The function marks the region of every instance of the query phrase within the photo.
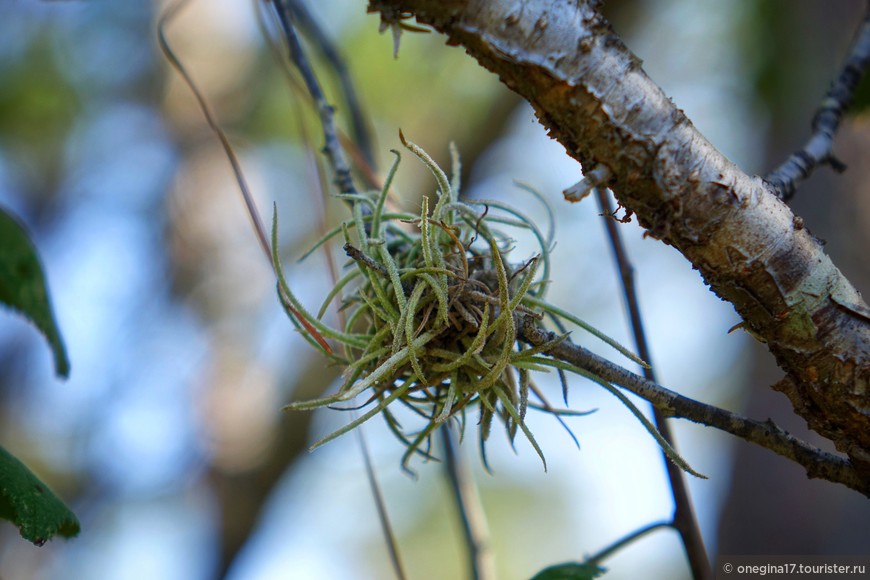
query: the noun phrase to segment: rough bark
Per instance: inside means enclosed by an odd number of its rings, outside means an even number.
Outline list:
[[[446,35],[450,44],[458,44],[532,104],[542,124],[588,172],[602,165],[619,202],[655,237],[677,248],[699,271],[716,294],[734,305],[748,331],[766,344],[786,376],[773,387],[788,395],[795,409],[813,429],[828,438],[870,479],[870,312],[859,294],[824,252],[821,244],[760,177],[747,175],[714,148],[642,69],[640,60],[627,49],[598,11],[598,2],[578,0],[373,0],[369,6],[389,22],[409,14]]]

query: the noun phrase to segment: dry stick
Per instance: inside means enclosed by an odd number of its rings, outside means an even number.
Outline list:
[[[596,186],[595,191],[599,206],[603,214],[608,236],[620,276],[625,300],[639,357],[651,365],[643,369],[644,377],[651,382],[657,382],[652,367],[652,359],[646,338],[634,282],[634,271],[618,230],[616,220],[612,218],[613,209],[606,189]],[[680,534],[693,576],[696,580],[712,578],[712,570],[683,473],[680,469],[662,453],[668,476],[675,506],[672,525]],[[675,438],[663,412],[653,405],[653,412],[656,427],[664,439],[676,449]]]
[[[363,431],[362,426],[355,429],[363,457],[367,476],[370,488],[372,491],[383,530],[389,541],[386,542],[390,558],[395,572],[399,580],[406,580],[407,577],[404,572],[391,524],[387,515],[386,507],[379,483],[376,478],[370,455]]]
[[[337,72],[342,90],[346,93],[345,98],[352,121],[352,130],[357,143],[337,127],[339,142],[345,149],[352,163],[367,182],[375,190],[381,189],[380,181],[374,170],[375,163],[369,161],[375,157],[367,122],[360,103],[353,91],[353,86],[349,74]],[[268,40],[267,44],[278,62],[283,66],[288,73],[286,77],[292,89],[298,91],[298,95],[304,99],[306,104],[312,104],[313,100],[302,86],[301,81],[289,73],[288,63],[284,57],[283,51],[277,47],[267,29],[263,10],[257,9],[258,24],[261,31]],[[310,34],[316,47],[320,38],[326,38],[319,28],[315,33],[306,28],[306,19],[300,15],[300,23],[304,34]],[[333,66],[336,61],[344,68],[343,62],[336,49],[335,55],[327,54],[327,59]],[[259,9],[272,0],[254,0]],[[316,21],[312,20],[310,26],[317,26]],[[307,17],[312,18],[306,10]],[[269,13],[277,19],[277,15]],[[325,54],[327,49],[321,49]]]
[[[445,452],[445,467],[461,521],[468,549],[469,565],[474,580],[494,580],[496,576],[495,561],[485,515],[478,491],[466,457],[459,454],[453,431],[448,423],[440,428]]]
[[[870,1],[868,1],[864,19],[856,35],[845,63],[839,75],[832,85],[814,116],[812,123],[812,134],[802,149],[791,155],[788,159],[765,178],[772,186],[778,197],[785,201],[791,200],[799,183],[810,176],[819,165],[828,164],[837,171],[842,172],[846,166],[833,156],[832,152],[834,136],[839,128],[844,112],[852,103],[855,91],[870,61]]]
[[[355,166],[362,176],[373,189],[381,190],[381,182],[375,173],[374,165],[367,160],[374,157],[373,151],[365,151],[370,146],[371,139],[367,132],[365,118],[358,100],[355,96],[345,96],[351,117],[354,133],[359,133],[356,137],[360,144],[356,143],[338,127],[337,130],[339,142],[345,149],[351,162]],[[287,81],[292,90],[303,100],[306,105],[313,105],[313,100],[300,80],[290,72],[290,63],[285,59],[283,51],[273,40],[266,23],[264,9],[265,3],[272,0],[254,0],[257,6],[258,25],[276,61],[283,67]],[[347,75],[346,82],[342,76],[342,89],[346,83],[352,92],[353,90],[349,75]],[[312,35],[316,47],[320,33]],[[341,62],[340,56],[336,54],[334,58],[328,58],[330,62],[335,59]],[[308,140],[304,135],[304,122],[301,126],[303,134],[303,139],[307,144]],[[322,175],[322,165],[317,163],[318,173]],[[275,18],[278,25],[277,16],[273,11],[268,14]],[[301,20],[300,24],[305,28],[305,20]],[[360,126],[364,129],[365,133],[360,133]]]
[[[288,0],[272,0],[282,28],[288,47],[290,58],[302,76],[308,90],[314,100],[323,126],[325,142],[324,150],[336,174],[336,185],[341,193],[357,193],[352,177],[350,168],[343,149],[339,141],[334,119],[334,109],[327,101],[320,84],[306,56],[296,33]]]
[[[605,380],[620,386],[658,407],[665,416],[683,418],[721,430],[766,448],[803,466],[810,478],[818,478],[842,484],[870,497],[870,482],[863,480],[848,459],[822,450],[793,436],[779,427],[769,419],[764,422],[751,419],[729,411],[688,398],[633,373],[568,340],[563,340],[547,351],[548,355],[583,369]],[[536,347],[559,338],[557,334],[540,327],[537,320],[521,314],[518,321],[518,337]]]
[[[347,106],[352,128],[352,134],[356,144],[369,167],[374,167],[375,162],[371,136],[368,124],[345,62],[335,45],[307,8],[303,0],[287,0],[287,5],[297,20],[303,32],[310,36],[313,43],[321,52],[332,68],[337,78]]]

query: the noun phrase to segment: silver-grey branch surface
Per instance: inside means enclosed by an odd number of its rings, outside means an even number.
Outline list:
[[[600,13],[598,1],[571,0],[371,0],[369,10],[379,12],[388,23],[409,15],[446,35],[448,44],[462,45],[469,54],[532,104],[541,123],[586,170],[603,165],[611,170],[609,185],[624,208],[633,213],[649,234],[675,247],[698,269],[716,294],[734,305],[747,331],[767,344],[786,376],[773,387],[785,393],[811,428],[833,441],[839,451],[846,453],[862,478],[870,482],[870,312],[859,294],[824,252],[821,244],[760,177],[747,175],[711,145],[648,75]]]

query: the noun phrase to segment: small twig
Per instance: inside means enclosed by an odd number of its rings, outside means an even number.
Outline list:
[[[781,165],[765,178],[772,186],[777,196],[786,201],[792,198],[799,183],[810,176],[818,166],[828,164],[837,171],[844,171],[845,165],[832,154],[833,140],[845,111],[852,103],[855,91],[870,62],[870,1],[868,1],[864,19],[856,35],[845,63],[815,114],[812,124],[812,134],[802,149],[793,154]]]
[[[337,127],[339,141],[345,148],[352,164],[371,187],[381,189],[381,180],[375,173],[374,152],[371,144],[372,139],[360,104],[352,85],[349,74],[339,71],[334,74],[340,77],[340,82],[351,119],[353,136],[349,136]],[[283,44],[279,47],[268,28],[265,17],[265,9],[272,0],[254,0],[258,7],[257,13],[259,26],[275,59],[283,68],[290,86],[304,101],[307,106],[313,104],[313,100],[300,79],[290,73],[292,64],[284,56]],[[303,34],[312,35],[311,31],[305,30],[306,24],[304,17],[300,17],[300,24],[303,28]],[[276,13],[269,12],[279,27],[280,23]],[[312,41],[317,46],[319,41],[315,37]],[[329,49],[335,51],[334,45]],[[342,62],[339,56],[338,62]]]
[[[287,0],[288,7],[298,21],[302,30],[319,49],[332,68],[339,82],[348,110],[354,140],[369,167],[375,167],[375,162],[371,136],[368,124],[345,62],[343,58],[333,42],[307,8],[304,1],[298,0]]]
[[[468,548],[469,563],[473,580],[494,580],[496,576],[495,564],[487,522],[477,489],[467,461],[457,451],[450,425],[448,424],[440,428],[442,435],[445,452],[445,468],[450,486],[462,524],[466,544]]]
[[[599,552],[585,559],[585,563],[596,565],[635,541],[648,534],[659,529],[666,528],[674,528],[672,522],[657,522],[643,527],[625,536]]]
[[[356,429],[360,448],[362,453],[365,465],[365,469],[371,492],[376,505],[382,530],[386,538],[386,542],[392,566],[396,575],[399,580],[406,580],[407,577],[404,571],[397,548],[397,542],[387,512],[383,496],[375,475],[368,448],[362,429]]]
[[[613,175],[609,167],[599,163],[595,168],[589,170],[579,182],[567,188],[563,191],[563,195],[566,200],[573,203],[578,202],[585,198],[597,188],[604,188]]]
[[[870,497],[870,482],[862,479],[849,459],[824,451],[797,438],[780,428],[770,420],[763,422],[747,418],[738,414],[688,398],[633,373],[568,340],[564,340],[548,350],[548,355],[578,367],[619,386],[652,403],[667,416],[687,419],[726,432],[763,447],[794,461],[805,468],[809,477],[822,479],[843,484]],[[542,345],[559,337],[556,333],[544,329],[533,319],[520,315],[518,337],[535,346]]]
[[[712,570],[683,472],[662,453],[669,480],[675,507],[673,518],[673,525],[680,535],[693,575],[695,579],[711,578]],[[657,382],[652,365],[652,359],[646,338],[634,282],[633,268],[623,245],[616,221],[607,217],[614,213],[606,189],[596,187],[595,191],[600,209],[605,217],[604,221],[620,276],[631,325],[639,356],[651,366],[643,368],[644,377],[651,382]],[[663,437],[672,447],[676,448],[675,439],[665,416],[654,404],[653,411],[656,427]]]
[[[324,151],[330,161],[336,176],[335,181],[340,193],[357,193],[352,177],[350,168],[343,149],[340,143],[334,119],[334,109],[327,101],[321,86],[305,54],[296,32],[293,21],[294,17],[288,0],[272,0],[282,28],[288,47],[290,58],[301,74],[308,90],[315,102],[323,126],[325,142]]]
[[[389,274],[386,268],[372,259],[350,243],[346,243],[343,248],[347,256],[354,260],[363,266],[376,272],[385,277],[389,277]]]

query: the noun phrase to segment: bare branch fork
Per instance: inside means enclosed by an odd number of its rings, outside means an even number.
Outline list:
[[[743,327],[766,344],[786,376],[773,387],[785,393],[811,428],[831,440],[850,460],[823,455],[766,424],[743,419],[721,410],[703,412],[704,422],[758,443],[773,440],[786,456],[801,460],[812,476],[829,476],[864,492],[870,480],[870,312],[859,294],[765,180],[745,174],[710,144],[643,70],[639,59],[628,50],[598,10],[600,1],[584,0],[370,0],[369,10],[379,11],[385,20],[410,14],[445,35],[449,44],[461,45],[475,59],[533,105],[540,121],[585,169],[608,168],[600,171],[622,206],[635,215],[648,234],[676,248],[697,268],[716,295],[731,303],[743,319]],[[696,402],[652,389],[650,383],[625,382],[659,401],[673,416],[691,413]]]
[[[827,164],[840,173],[846,166],[833,155],[833,139],[839,128],[843,115],[852,103],[855,91],[870,62],[870,1],[867,6],[863,21],[856,35],[845,63],[814,116],[812,123],[812,135],[803,147],[792,155],[765,178],[780,198],[787,202],[792,198],[799,183],[810,176],[817,167]]]

